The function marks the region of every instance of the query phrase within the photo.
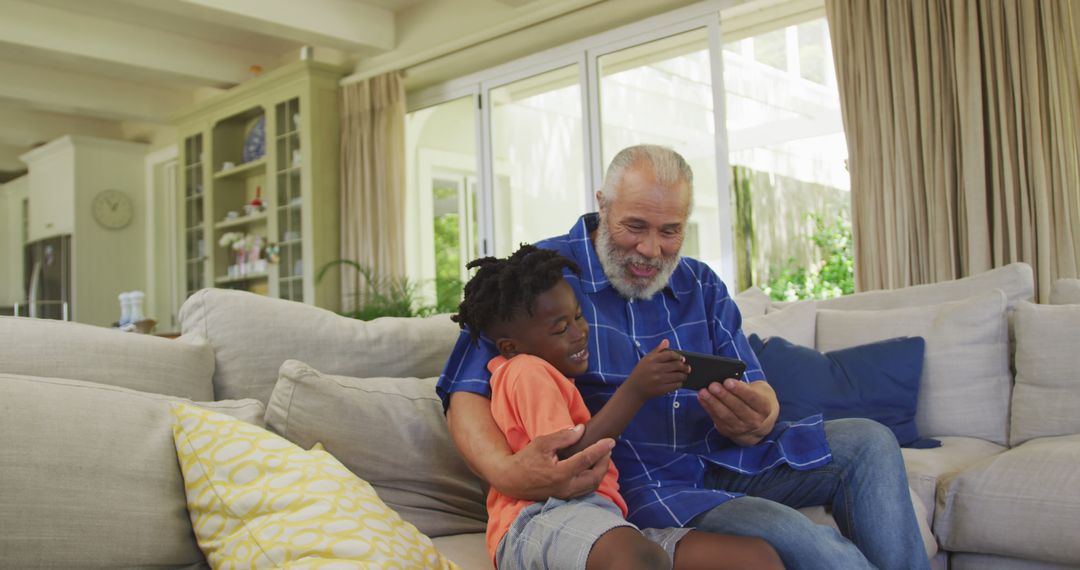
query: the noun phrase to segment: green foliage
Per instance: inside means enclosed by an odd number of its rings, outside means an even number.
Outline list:
[[[806,299],[823,299],[854,293],[853,250],[851,224],[846,211],[842,211],[830,224],[820,213],[807,214],[814,224],[814,232],[808,236],[818,248],[821,260],[807,268],[799,266],[794,258],[790,258],[784,266],[770,271],[770,280],[762,289],[774,300],[787,301]]]
[[[418,316],[428,316],[440,312],[437,308],[421,303],[420,284],[405,277],[397,277],[385,278],[377,276],[373,270],[352,260],[339,259],[330,262],[321,267],[315,279],[317,285],[331,268],[340,265],[352,267],[360,274],[366,287],[363,293],[358,295],[354,310],[340,314],[361,320],[370,320],[385,316],[407,317]]]
[[[461,257],[459,246],[459,213],[450,213],[434,218],[434,237],[436,276],[435,280],[436,290],[436,307],[439,312],[455,312],[462,297],[463,284],[459,277],[459,272]]]

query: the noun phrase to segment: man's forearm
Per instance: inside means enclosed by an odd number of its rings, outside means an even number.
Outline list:
[[[610,453],[615,441],[608,439],[599,441],[564,461],[559,461],[555,450],[572,445],[582,437],[580,428],[563,430],[550,434],[538,436],[517,454],[513,453],[493,418],[488,398],[476,394],[459,392],[452,395],[447,420],[454,443],[471,469],[502,494],[521,499],[539,501],[552,497],[567,499],[594,492],[610,466]]]
[[[490,400],[481,395],[467,392],[455,392],[450,397],[451,404],[446,415],[450,433],[457,448],[471,470],[490,484],[501,489],[493,479],[498,477],[501,465],[512,453],[504,436],[495,422],[490,410]]]

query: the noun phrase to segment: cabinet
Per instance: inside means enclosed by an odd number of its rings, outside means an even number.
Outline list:
[[[181,140],[178,194],[180,287],[184,298],[204,287],[240,289],[336,310],[340,302],[339,283],[331,278],[316,284],[313,279],[319,267],[339,257],[339,144],[338,82],[342,74],[338,68],[312,61],[300,61],[266,74],[212,98],[175,118]]]
[[[67,135],[32,150],[19,158],[28,166],[25,191],[27,198],[25,209],[26,234],[20,247],[25,264],[21,273],[26,284],[38,273],[40,288],[34,293],[38,301],[69,302],[69,319],[79,322],[101,326],[111,326],[121,314],[117,295],[123,291],[145,290],[147,267],[146,239],[147,229],[145,189],[145,144],[90,137]],[[99,197],[106,193],[123,198],[131,215],[120,223],[100,217]],[[126,209],[111,197],[108,206]],[[45,316],[58,317],[59,312],[45,312]]]

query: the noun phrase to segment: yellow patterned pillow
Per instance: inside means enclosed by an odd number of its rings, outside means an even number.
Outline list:
[[[184,404],[173,404],[174,439],[185,483],[188,509],[198,544],[213,568],[358,568],[412,568],[457,569],[456,565],[439,555],[430,539],[387,507],[369,484],[355,476],[327,452],[316,449],[307,451],[272,433],[224,415]]]

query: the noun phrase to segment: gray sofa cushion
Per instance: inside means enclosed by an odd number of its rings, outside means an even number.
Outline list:
[[[184,489],[172,437],[172,418],[168,407],[176,398],[88,382],[0,373],[0,550],[5,568],[53,567],[104,568],[137,567],[179,567],[201,563],[204,559],[195,541],[188,516]],[[199,405],[244,419],[262,417],[262,403],[249,400],[241,402],[217,402]]]
[[[280,376],[267,409],[266,418],[269,428],[306,449],[318,441],[349,469],[371,484],[386,503],[426,535],[433,537],[462,533],[483,532],[486,528],[485,490],[480,480],[468,469],[450,437],[440,402],[434,390],[435,378],[354,378],[322,374],[304,363],[291,360],[281,365]]]
[[[926,342],[925,362],[920,388],[916,421],[920,435],[925,437],[954,436],[978,438],[1005,445],[1007,439],[1011,376],[1008,360],[1009,351],[1006,315],[1006,297],[1001,291],[995,290],[965,300],[893,310],[817,310],[817,350],[825,352],[899,336],[922,336]]]
[[[744,318],[743,323],[743,332],[748,337],[753,333],[764,339],[773,336],[779,336],[795,344],[811,348],[815,347],[816,327],[816,309],[813,301],[806,301],[792,304],[782,310],[774,311],[756,317]]]
[[[1015,362],[1016,374],[1012,403],[1011,442],[1014,446],[1036,437],[1080,434],[1080,305],[1038,305],[1023,302],[1016,310],[1015,326],[1017,347]]]
[[[932,522],[936,507],[936,491],[939,480],[948,475],[959,471],[979,461],[1005,451],[1007,447],[979,439],[960,437],[940,437],[941,447],[927,449],[901,448],[907,473],[909,485],[927,509],[929,521]]]
[[[1056,280],[1052,287],[1049,300],[1050,304],[1080,304],[1080,279],[1071,279],[1063,278]]]
[[[948,570],[1076,570],[1076,566],[1033,561],[1001,556],[965,553],[953,553],[949,560]]]
[[[446,315],[423,318],[383,318],[366,322],[344,317],[326,310],[299,303],[270,298],[245,292],[205,288],[189,297],[180,310],[181,327],[185,334],[198,334],[205,338],[213,349],[216,365],[213,378],[215,396],[219,399],[254,398],[266,403],[277,381],[279,368],[286,359],[302,360],[327,373],[359,377],[431,377],[439,374],[459,334],[459,327]]]
[[[202,339],[189,335],[172,340],[75,323],[40,319],[0,317],[0,372],[38,376],[68,378],[119,386],[136,390],[199,400],[213,400],[212,378],[214,366],[213,352]]]
[[[1080,519],[1077,515],[1080,495],[1080,435],[1031,440],[1006,452],[984,460],[944,480],[938,491],[935,530],[942,546],[947,550],[994,554],[1060,564],[1080,565]]]

